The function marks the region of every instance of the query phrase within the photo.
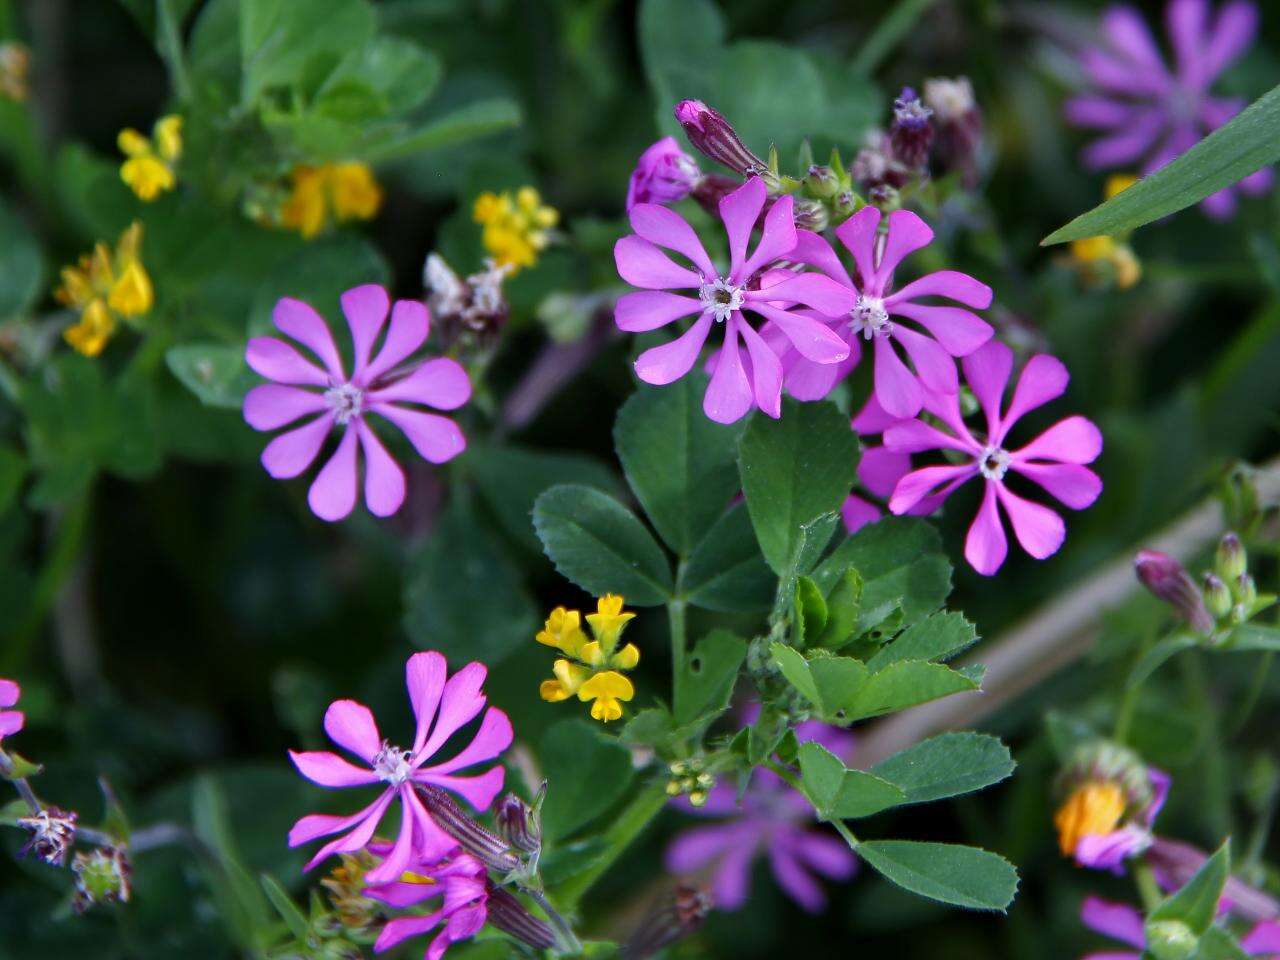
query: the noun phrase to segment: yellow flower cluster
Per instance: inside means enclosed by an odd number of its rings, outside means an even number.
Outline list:
[[[554,679],[544,681],[540,688],[540,697],[549,702],[558,702],[575,695],[583,702],[591,702],[591,717],[605,723],[622,717],[621,701],[630,701],[634,695],[634,686],[621,671],[633,669],[638,663],[640,654],[636,645],[628,644],[619,649],[618,642],[622,631],[635,614],[623,610],[623,597],[610,594],[598,599],[596,613],[586,615],[593,639],[589,640],[581,625],[582,617],[579,611],[558,607],[552,611],[536,638],[538,642],[562,651],[566,656],[556,660],[553,666]]]
[[[340,223],[352,220],[370,220],[376,215],[382,203],[383,193],[370,167],[360,161],[317,165],[300,165],[294,168],[291,177],[291,192],[280,211],[280,222],[287,228],[297,230],[306,240],[315,237],[333,221]]]
[[[142,224],[136,220],[120,237],[113,255],[104,242],[99,241],[91,253],[83,255],[76,266],[65,266],[61,272],[62,283],[54,293],[58,301],[80,311],[80,321],[64,332],[65,339],[77,351],[91,357],[99,355],[116,330],[119,320],[141,316],[150,311],[154,300],[152,283],[141,261]]]
[[[1082,838],[1088,836],[1103,836],[1115,830],[1126,808],[1126,797],[1121,785],[1113,781],[1089,780],[1077,787],[1066,799],[1055,814],[1054,823],[1059,835],[1060,849],[1064,856],[1072,856]]]
[[[1097,284],[1111,279],[1121,291],[1135,285],[1141,277],[1141,265],[1129,244],[1123,239],[1118,240],[1109,236],[1097,236],[1073,241],[1070,248],[1070,256],[1086,283]],[[1107,179],[1104,198],[1110,199],[1137,181],[1135,176],[1127,174],[1114,174]]]
[[[483,226],[482,242],[485,249],[499,267],[509,267],[511,272],[535,265],[539,253],[547,247],[551,239],[550,229],[558,223],[560,213],[552,207],[543,204],[539,192],[530,185],[518,190],[513,198],[510,192],[484,192],[476,199],[473,209],[473,219]]]
[[[175,168],[183,149],[182,130],[183,118],[178,115],[167,115],[155,123],[150,139],[131,127],[122,130],[117,137],[118,148],[127,158],[120,168],[121,178],[142,201],[151,202],[162,193],[174,189],[177,181]]]
[[[0,43],[0,96],[16,102],[24,102],[28,95],[28,75],[30,56],[28,49],[21,43],[10,41]]]

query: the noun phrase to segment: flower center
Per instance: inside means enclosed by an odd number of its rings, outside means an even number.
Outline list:
[[[1008,470],[1011,459],[1010,454],[1004,449],[994,445],[988,445],[983,451],[979,459],[979,468],[982,475],[988,479],[998,481],[1002,480]]]
[[[378,775],[379,779],[393,786],[399,786],[411,776],[410,753],[385,741],[373,761],[373,770]]]
[[[335,421],[342,426],[348,423],[351,419],[360,415],[362,408],[364,396],[364,391],[350,383],[346,383],[329,388],[323,395],[324,399],[334,413]]]
[[[724,322],[735,312],[741,309],[744,301],[743,286],[731,284],[723,278],[717,277],[714,281],[705,283],[699,288],[699,295],[704,311],[712,311],[716,322]]]
[[[860,295],[850,313],[849,325],[856,333],[860,333],[866,340],[891,334],[894,326],[889,320],[889,315],[882,298]]]

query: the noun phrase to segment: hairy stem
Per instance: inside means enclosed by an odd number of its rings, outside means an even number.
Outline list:
[[[556,936],[558,942],[557,947],[559,952],[571,955],[576,955],[582,953],[582,945],[569,923],[552,905],[541,889],[522,886],[521,891],[526,894],[537,903],[544,913]]]

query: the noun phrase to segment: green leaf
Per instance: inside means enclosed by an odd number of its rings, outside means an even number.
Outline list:
[[[1223,928],[1216,926],[1211,926],[1201,937],[1198,949],[1194,956],[1195,960],[1245,960],[1257,954],[1247,953],[1240,945],[1235,936]]]
[[[187,343],[171,347],[166,354],[166,362],[173,375],[205,405],[218,408],[241,409],[247,391],[260,381],[246,364],[244,346],[208,343]]]
[[[872,840],[859,843],[855,850],[862,858],[888,880],[915,894],[954,905],[977,910],[1005,911],[1015,896],[1019,877],[1013,866],[1002,857],[979,848],[952,844],[895,840]]]
[[[1008,749],[999,739],[988,735],[970,732],[952,732],[932,737],[903,750],[871,768],[870,772],[898,786],[905,794],[905,803],[921,803],[977,791],[1005,779],[1013,772],[1015,765]]]
[[[1166,898],[1150,912],[1147,918],[1148,923],[1164,921],[1179,921],[1186,924],[1196,935],[1203,935],[1213,923],[1223,889],[1230,875],[1230,861],[1229,841],[1225,841],[1218,849],[1179,890]]]
[[[858,690],[856,696],[845,705],[845,720],[861,719],[890,713],[956,693],[975,690],[979,685],[978,680],[940,664],[918,661],[898,661],[869,676]]]
[[[1056,710],[1050,710],[1045,717],[1045,722],[1049,739],[1056,757],[1060,763],[1066,763],[1080,744],[1098,739],[1100,733],[1082,718]]]
[[[634,775],[629,750],[614,738],[603,734],[597,725],[583,719],[571,719],[558,722],[548,729],[540,742],[539,755],[548,784],[548,791],[542,810],[543,835],[552,843],[566,837],[603,813],[627,793]]]
[[[824,80],[812,58],[795,46],[771,41],[744,40],[732,44],[720,59],[716,73],[717,99],[712,105],[728,118],[745,144],[763,158],[767,158],[770,146],[775,144],[789,155],[804,138],[823,130],[829,105]]]
[[[239,943],[248,946],[259,944],[261,933],[270,921],[270,912],[261,888],[255,883],[241,861],[233,833],[224,792],[213,776],[202,775],[196,781],[192,795],[192,824],[195,835],[210,852],[215,863],[205,869],[220,915],[230,928]]]
[[[906,660],[936,661],[949,659],[975,643],[977,639],[975,627],[961,614],[953,612],[938,612],[914,624],[876,654],[868,662],[868,667],[874,672],[899,661]]]
[[[288,893],[272,875],[263,872],[259,878],[262,887],[271,903],[294,937],[305,942],[310,934],[310,924],[307,918],[294,902]]]
[[[657,125],[666,133],[677,134],[681,131],[672,114],[675,103],[686,98],[714,100],[715,87],[712,78],[721,56],[726,31],[723,14],[712,0],[644,0],[639,9],[637,30],[644,67],[658,107]]]
[[[794,648],[775,642],[771,647],[771,654],[785,678],[811,702],[825,719],[841,722],[853,718],[845,716],[857,702],[861,691],[868,678],[866,666],[858,660],[821,654],[808,659]]]
[[[361,152],[361,158],[372,163],[401,159],[417,154],[453,146],[509,129],[522,123],[520,107],[512,100],[504,97],[477,101],[458,108],[444,115],[427,121],[418,127],[378,138],[376,142],[369,143]]]
[[[1186,632],[1180,631],[1164,638],[1148,649],[1133,667],[1127,680],[1127,686],[1131,689],[1137,688],[1153,673],[1169,659],[1180,652],[1200,645],[1201,641],[1196,635]]]
[[[662,389],[643,385],[619,409],[613,433],[617,453],[633,491],[658,533],[675,553],[687,557],[726,510],[739,487],[735,458],[742,425],[728,426],[711,421],[701,409],[707,378],[704,374],[690,375]]]
[[[799,637],[798,645],[802,646],[810,642],[807,638],[819,636],[825,628],[828,620],[828,610],[826,601],[814,582],[810,578],[801,576],[797,581],[794,598],[795,619]]]
[[[40,249],[30,228],[0,202],[0,320],[18,316],[28,310],[39,294],[44,273]]]
[[[559,483],[577,483],[612,494],[622,493],[622,486],[608,467],[595,458],[582,454],[512,445],[495,446],[474,445],[467,450],[465,464],[475,478],[480,493],[505,530],[534,553],[541,553],[541,546],[534,529],[531,513],[535,500],[540,493]]]
[[[1234,628],[1221,647],[1226,650],[1242,652],[1259,651],[1273,651],[1280,650],[1280,628],[1258,623],[1247,623]]]
[[[357,49],[353,49],[341,60],[316,93],[315,108],[324,110],[326,104],[345,83],[356,81],[374,93],[384,106],[383,112],[402,113],[412,109],[427,100],[438,86],[443,70],[439,57],[410,40],[401,37],[379,36]]]
[[[680,671],[675,677],[673,703],[673,713],[675,724],[682,726],[700,719],[709,719],[723,712],[728,706],[738,671],[746,656],[747,646],[745,641],[726,630],[715,630],[700,640],[686,657]]]
[[[404,588],[404,629],[416,647],[438,650],[455,664],[477,659],[493,665],[532,640],[538,624],[538,612],[512,561],[473,514],[456,505],[447,512],[410,562]]]
[[[939,608],[951,590],[951,566],[941,549],[940,539],[935,529],[925,521],[910,517],[886,517],[861,529],[838,546],[814,571],[813,577],[822,590],[829,591],[848,566],[856,568],[864,580],[858,633],[883,621],[894,605],[900,603],[903,609],[903,626],[908,626]]]
[[[361,48],[373,38],[376,28],[375,14],[371,6],[363,0],[312,0],[302,3],[297,0],[240,0],[240,55],[242,66],[241,102],[246,105],[254,103],[266,88],[300,85],[308,68],[326,54],[336,60],[350,50]]]
[[[765,563],[759,549],[745,504],[738,503],[716,522],[694,549],[686,564],[682,580],[682,590],[689,603],[702,608],[722,612],[755,612],[769,609],[774,592],[776,579]]]
[[[0,446],[0,518],[6,513],[16,500],[28,470],[28,464],[26,458],[16,450],[7,446]]]
[[[907,797],[899,787],[873,774],[847,768],[841,760],[818,743],[810,741],[800,745],[798,753],[804,792],[822,818],[827,820],[866,817],[903,803]]]
[[[848,418],[829,402],[800,404],[785,397],[782,418],[776,421],[760,415],[753,417],[741,438],[739,459],[742,487],[765,561],[779,576],[785,575],[797,557],[802,538],[801,526],[827,514],[837,511],[851,488],[858,461],[858,443],[849,426]]]
[[[838,649],[852,639],[859,619],[862,578],[855,568],[848,568],[838,580],[826,599],[828,618],[820,636],[816,638],[816,645],[833,650]]]
[[[897,0],[888,11],[876,24],[859,48],[854,58],[852,68],[859,74],[870,76],[894,47],[907,37],[927,10],[937,0]]]
[[[1121,234],[1190,206],[1280,159],[1280,86],[1276,86],[1231,120],[1211,133],[1179,157],[1097,207],[1071,221],[1042,240],[1040,245],[1048,245],[1096,236]]]
[[[650,606],[665,603],[672,593],[671,571],[667,559],[653,538],[631,511],[606,494],[583,485],[566,484],[553,487],[538,497],[533,509],[534,525],[546,553],[562,575],[597,597],[610,592],[621,594],[633,605]]]

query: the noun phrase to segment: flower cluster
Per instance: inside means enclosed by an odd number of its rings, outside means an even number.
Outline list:
[[[119,238],[113,254],[104,242],[98,242],[91,253],[83,255],[76,266],[65,266],[61,272],[61,284],[54,293],[58,301],[80,312],[80,321],[63,332],[65,339],[77,351],[89,357],[98,356],[115,333],[120,321],[141,317],[151,310],[154,300],[152,283],[140,257],[143,230],[141,222],[135,221]]]
[[[317,236],[333,222],[343,223],[355,220],[372,220],[377,214],[383,201],[383,193],[370,167],[359,161],[316,165],[298,165],[291,173],[291,189],[279,212],[280,225],[298,231],[306,240]]]
[[[246,421],[257,430],[275,430],[308,415],[313,418],[271,440],[261,457],[268,474],[278,479],[296,477],[309,467],[334,427],[341,428],[342,439],[310,488],[308,500],[315,515],[332,522],[350,514],[357,500],[358,448],[364,455],[364,500],[371,513],[384,518],[398,511],[406,496],[405,474],[370,427],[371,414],[396,425],[423,458],[437,464],[450,460],[465,449],[466,439],[454,421],[419,407],[452,410],[464,405],[471,396],[470,378],[458,363],[450,358],[411,359],[427,340],[430,317],[421,301],[398,300],[393,306],[384,287],[365,285],[347,290],[340,299],[354,347],[352,371],[349,377],[326,322],[307,303],[286,297],[277,303],[272,316],[277,329],[312,353],[319,365],[285,341],[270,337],[252,338],[246,348],[248,366],[273,383],[256,387],[245,396],[243,411]]]
[[[118,148],[127,158],[120,168],[120,177],[142,201],[149,202],[157,198],[161,193],[173,190],[177,182],[175,167],[181,156],[183,146],[182,133],[183,118],[179,115],[167,115],[155,123],[150,139],[131,127],[122,130],[117,137]]]
[[[561,651],[566,656],[556,660],[553,666],[554,679],[543,681],[540,687],[541,698],[549,702],[559,702],[575,695],[583,702],[591,702],[591,716],[602,723],[618,719],[623,715],[622,701],[630,701],[634,695],[634,686],[622,671],[632,670],[639,663],[640,653],[634,643],[618,648],[622,632],[635,613],[623,610],[623,597],[609,594],[597,599],[597,612],[585,615],[593,639],[588,639],[581,626],[582,617],[579,611],[558,607],[552,611],[536,636],[538,642]]]
[[[551,242],[551,230],[560,221],[557,209],[544,204],[538,191],[529,185],[516,190],[514,197],[507,190],[499,194],[484,192],[476,200],[473,207],[473,220],[483,227],[482,240],[484,248],[498,266],[508,268],[512,273],[535,264],[539,255]]]

